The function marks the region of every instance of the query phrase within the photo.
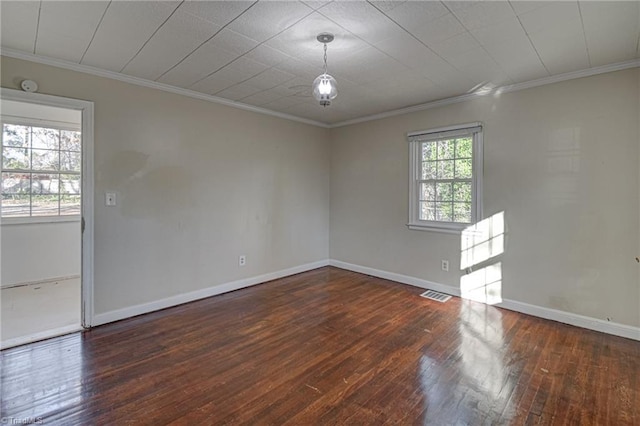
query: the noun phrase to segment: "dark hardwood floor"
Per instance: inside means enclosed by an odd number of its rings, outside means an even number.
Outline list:
[[[252,424],[333,425],[396,424],[467,425],[496,424],[640,425],[640,342],[615,337],[455,298],[443,304],[418,297],[420,289],[334,268],[328,267],[70,335],[1,351],[1,422],[41,419],[43,424],[203,424]]]

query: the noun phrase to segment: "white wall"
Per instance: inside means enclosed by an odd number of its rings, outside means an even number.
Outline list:
[[[100,314],[226,283],[327,259],[329,227],[329,153],[328,130],[80,73],[2,57],[2,86],[16,89],[23,78],[36,80],[42,93],[95,101],[95,313]],[[104,207],[104,194],[107,190],[118,193],[118,207]],[[247,255],[247,265],[240,269],[237,257],[242,254]]]
[[[80,221],[74,221],[70,222],[39,223],[29,224],[2,224],[0,234],[2,258],[0,263],[1,275],[0,283],[2,287],[57,278],[80,276]]]
[[[461,273],[454,268],[448,273],[440,270],[440,259],[449,259],[452,266],[459,265],[460,241],[455,235],[410,230],[406,229],[408,202],[408,146],[405,136],[407,132],[481,120],[485,124],[484,201],[485,217],[504,211],[507,229],[506,252],[498,258],[502,263],[502,298],[640,327],[640,291],[639,266],[635,259],[639,252],[639,89],[640,70],[630,69],[466,102],[332,130],[331,163],[331,214],[330,257],[336,260],[459,287]]]

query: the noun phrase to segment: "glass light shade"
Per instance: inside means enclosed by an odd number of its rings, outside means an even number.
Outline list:
[[[325,73],[319,76],[314,80],[313,85],[313,95],[315,99],[319,101],[320,105],[325,106],[330,105],[332,100],[337,96],[337,84],[335,79],[330,75]]]

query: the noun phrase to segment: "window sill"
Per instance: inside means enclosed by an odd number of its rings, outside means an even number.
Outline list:
[[[452,234],[460,235],[467,226],[463,225],[454,225],[456,224],[437,226],[439,225],[434,225],[412,224],[410,223],[406,225],[410,230],[425,231]]]
[[[15,225],[38,224],[63,223],[66,222],[80,222],[82,216],[78,215],[69,215],[67,216],[51,216],[29,217],[9,217],[0,219],[0,225],[4,226],[7,225]]]

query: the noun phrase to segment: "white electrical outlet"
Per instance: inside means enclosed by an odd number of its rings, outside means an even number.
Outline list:
[[[441,263],[441,269],[444,271],[449,271],[449,261],[447,260],[442,260]]]
[[[246,255],[240,255],[239,258],[239,266],[245,266],[246,264]]]

